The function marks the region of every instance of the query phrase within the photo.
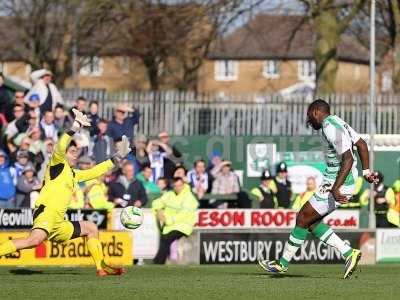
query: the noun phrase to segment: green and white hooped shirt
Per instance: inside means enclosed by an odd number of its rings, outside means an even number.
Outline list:
[[[357,159],[354,154],[353,145],[358,141],[360,137],[356,131],[340,118],[335,115],[330,115],[323,120],[322,131],[323,140],[325,145],[324,153],[327,166],[323,174],[325,181],[334,182],[339,172],[343,153],[350,150],[354,160],[353,165],[351,170],[346,178],[344,185],[347,186],[353,185],[358,176],[357,163]]]

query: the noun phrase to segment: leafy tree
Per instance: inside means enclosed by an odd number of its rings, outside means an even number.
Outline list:
[[[316,64],[317,93],[333,93],[335,90],[335,83],[338,66],[337,50],[342,35],[349,26],[351,22],[365,4],[366,0],[343,1],[331,0],[300,0],[306,7],[308,14],[312,21],[314,29],[316,34],[315,39],[315,47],[314,49]]]

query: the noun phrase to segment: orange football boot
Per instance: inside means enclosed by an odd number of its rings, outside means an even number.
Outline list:
[[[116,276],[122,275],[127,272],[126,271],[123,267],[113,267],[108,265],[104,263],[102,263],[102,269],[100,269],[96,271],[96,275],[100,277],[109,276],[113,276],[118,275]]]

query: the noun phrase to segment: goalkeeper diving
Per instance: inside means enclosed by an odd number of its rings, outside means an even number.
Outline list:
[[[47,240],[49,240],[60,243],[80,237],[86,237],[88,249],[95,263],[97,276],[117,275],[121,275],[125,272],[123,268],[108,266],[104,260],[102,247],[99,237],[97,226],[93,223],[89,221],[68,221],[63,218],[69,205],[73,192],[79,183],[99,177],[118,166],[120,161],[130,152],[129,142],[126,136],[122,136],[122,142],[113,157],[101,163],[90,169],[84,170],[73,169],[76,163],[79,155],[79,150],[76,143],[72,139],[73,135],[78,132],[81,128],[91,126],[87,116],[75,109],[72,110],[76,116],[71,128],[64,133],[58,141],[49,163],[46,168],[44,184],[39,196],[35,203],[35,209],[33,217],[33,227],[28,237],[19,239],[10,240],[0,245],[0,257],[22,249],[32,248]]]

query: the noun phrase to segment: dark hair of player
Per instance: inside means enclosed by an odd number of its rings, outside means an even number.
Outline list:
[[[77,141],[72,140],[71,141],[68,146],[67,149],[67,150],[71,147],[78,147],[77,143],[75,142]]]
[[[330,114],[330,108],[329,104],[325,101],[321,99],[317,99],[311,103],[308,108],[308,112],[310,112],[316,110]]]

